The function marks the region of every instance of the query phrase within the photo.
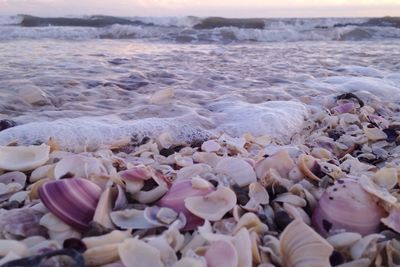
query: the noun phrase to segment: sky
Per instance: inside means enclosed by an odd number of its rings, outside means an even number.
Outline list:
[[[108,15],[131,16],[184,16],[188,15],[203,16],[246,17],[365,17],[384,16],[388,15],[393,16],[400,16],[400,0],[0,0],[0,15],[28,14],[44,16],[79,15],[101,14]]]

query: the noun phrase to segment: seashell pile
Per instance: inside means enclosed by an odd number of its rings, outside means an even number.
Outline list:
[[[353,94],[344,94],[329,102],[323,110],[314,108],[302,131],[293,136],[291,144],[279,144],[268,136],[254,137],[249,134],[239,138],[222,134],[202,143],[182,145],[171,139],[168,133],[160,135],[158,139],[149,139],[139,145],[128,144],[77,154],[58,150],[57,144],[50,140],[48,144],[26,146],[0,146],[0,266],[43,266],[208,267],[269,267],[384,266],[391,267],[400,266],[400,117],[388,108],[384,111],[377,104],[365,102]],[[156,95],[150,100],[157,103],[167,97]]]

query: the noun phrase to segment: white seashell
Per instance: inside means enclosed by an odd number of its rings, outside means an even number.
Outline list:
[[[189,257],[184,257],[173,265],[173,267],[207,267],[206,263],[205,263],[202,261],[201,260]]]
[[[238,254],[234,246],[230,242],[223,240],[219,240],[221,241],[212,242],[208,248],[204,256],[206,259],[208,267],[222,267],[220,266],[229,267],[238,267]]]
[[[85,244],[88,249],[95,247],[107,245],[116,244],[120,243],[131,236],[130,230],[124,231],[115,230],[105,235],[91,237],[87,237],[82,239],[83,243]]]
[[[203,174],[212,172],[212,168],[209,165],[205,164],[193,164],[193,165],[181,168],[177,173],[177,177],[176,180],[179,180],[190,179],[193,177],[198,176]]]
[[[400,207],[398,206],[396,206],[391,209],[388,217],[384,218],[381,219],[381,222],[398,233],[400,233]]]
[[[113,206],[113,195],[112,188],[108,187],[105,191],[103,191],[100,197],[93,217],[92,221],[96,222],[103,226],[107,228],[114,228],[114,226],[112,222],[111,223],[110,215],[109,215],[112,210]]]
[[[169,132],[164,132],[158,136],[157,140],[161,147],[162,148],[167,148],[167,149],[171,147],[175,142],[174,138],[172,136]]]
[[[389,190],[393,188],[398,182],[397,168],[382,168],[376,172],[373,178],[373,180],[376,184]]]
[[[255,200],[257,203],[262,204],[268,204],[269,202],[269,195],[267,191],[260,183],[256,182],[249,184],[249,196],[250,198]]]
[[[151,237],[147,239],[147,243],[151,246],[157,249],[160,253],[160,258],[164,266],[171,266],[175,263],[176,263],[178,259],[176,254],[168,242],[167,238],[161,235],[153,238]]]
[[[121,260],[126,267],[150,267],[148,266],[157,267],[162,267],[164,266],[161,260],[161,256],[159,250],[138,239],[131,238],[124,241],[124,242],[118,245],[118,252]]]
[[[28,199],[29,193],[28,191],[20,191],[15,193],[9,197],[8,201],[16,201],[20,203],[22,203]]]
[[[185,157],[179,154],[177,154],[173,157],[175,158],[175,162],[178,166],[183,167],[185,167],[193,165],[193,159],[190,157]]]
[[[329,259],[333,251],[333,247],[324,239],[308,226],[301,220],[295,218],[285,229],[282,233],[280,239],[280,251],[284,267],[298,267],[321,266],[330,266]]]
[[[101,266],[107,264],[112,263],[119,260],[118,248],[118,244],[108,244],[110,245],[106,245],[93,247],[87,250],[83,253],[83,256],[85,260],[85,266]]]
[[[237,233],[243,227],[248,229],[249,230],[251,229],[259,234],[261,234],[267,231],[268,231],[268,226],[262,223],[257,215],[251,212],[248,212],[241,216],[234,229],[234,232]]]
[[[195,162],[203,163],[208,165],[212,167],[213,168],[215,168],[218,163],[222,158],[214,153],[202,152],[195,152],[192,157]]]
[[[0,175],[0,183],[6,184],[13,183],[17,183],[19,184],[23,187],[25,187],[27,177],[26,176],[24,173],[18,171],[14,171],[12,172],[8,172],[4,174]]]
[[[0,257],[3,257],[7,255],[11,251],[22,257],[25,257],[29,255],[29,251],[27,246],[22,242],[14,240],[8,240],[0,239]]]
[[[246,228],[241,228],[236,234],[233,239],[232,242],[235,247],[236,250],[238,255],[238,266],[252,266],[252,245],[251,238],[249,232]]]
[[[26,238],[20,241],[22,242],[26,245],[27,245],[28,248],[32,247],[42,242],[48,240],[45,237],[41,236],[33,236]]]
[[[216,172],[227,175],[232,178],[234,182],[235,182],[241,187],[257,181],[256,175],[254,170],[250,164],[246,161],[242,159],[236,158],[222,158],[218,163],[215,169]]]
[[[15,146],[17,147],[0,146],[0,169],[4,170],[17,171],[26,171],[34,169],[46,163],[49,159],[50,147],[44,144],[37,146]]]
[[[208,140],[202,144],[201,149],[206,152],[216,152],[220,150],[221,148],[221,146],[214,140]]]
[[[32,171],[31,176],[30,174],[29,181],[31,183],[33,183],[41,179],[53,177],[54,175],[54,170],[55,164],[51,164],[47,165],[44,165],[39,167]]]
[[[155,105],[161,104],[165,104],[169,102],[174,95],[174,89],[172,88],[168,88],[166,89],[160,90],[156,92],[151,96],[149,100],[150,104],[157,104]]]
[[[380,234],[371,234],[369,235],[364,237],[356,242],[350,249],[350,253],[352,257],[354,260],[359,259],[361,259],[364,255],[364,257],[368,257],[370,251],[368,251],[368,247],[373,244],[377,242],[377,240],[385,238],[385,236]]]
[[[45,250],[45,251],[50,249],[51,250],[57,250],[63,248],[59,245],[61,244],[54,240],[44,240],[40,242],[39,242],[33,246],[29,247],[30,254],[33,255],[38,254],[42,251]]]
[[[23,187],[21,184],[12,182],[7,184],[0,183],[0,202],[5,200],[9,199],[10,196],[19,191],[23,189]]]
[[[157,227],[159,225],[155,225],[147,219],[145,218],[144,214],[144,210],[128,209],[124,209],[126,210],[115,211],[110,213],[110,217],[113,223],[117,226],[122,229],[148,229]]]
[[[204,196],[199,196],[189,197],[184,200],[185,206],[190,212],[199,217],[207,220],[216,221],[222,219],[223,216],[235,206],[236,202],[236,195],[230,188],[226,187],[220,187],[215,191],[210,193]]]
[[[244,148],[245,143],[246,145],[246,139],[242,137],[238,138],[235,138],[230,136],[226,134],[222,134],[218,139],[218,142],[227,146],[228,146],[228,148],[234,149],[240,152],[245,151]]]
[[[258,178],[263,178],[271,168],[275,169],[279,174],[281,176],[285,178],[288,177],[289,173],[293,168],[295,165],[293,161],[290,157],[288,152],[286,149],[282,150],[281,150],[270,156],[257,162],[255,167],[256,173]]]
[[[362,237],[359,233],[351,232],[343,232],[345,233],[341,233],[333,235],[327,238],[326,241],[332,245],[335,249],[339,249],[351,246],[356,242],[360,240]]]
[[[397,201],[396,197],[395,197],[388,192],[386,188],[384,188],[380,187],[373,182],[370,178],[364,175],[359,179],[359,182],[363,189],[369,193],[388,203],[392,205],[394,205]]]
[[[69,175],[71,177],[84,178],[88,178],[92,175],[103,175],[108,173],[101,161],[95,158],[82,155],[73,155],[65,157],[58,162],[55,166],[54,171],[54,178],[59,179],[65,175]]]
[[[364,126],[363,129],[365,134],[369,140],[374,141],[382,140],[387,139],[388,136],[387,135],[384,131],[378,128],[369,128]]]
[[[300,207],[287,203],[283,203],[283,208],[291,217],[296,219],[298,218],[308,225],[311,225],[311,219],[305,211]]]
[[[296,195],[289,193],[285,193],[277,196],[273,201],[274,202],[279,202],[292,204],[292,205],[300,207],[305,207],[307,204],[306,200]]]
[[[132,195],[133,198],[143,204],[147,204],[155,202],[168,192],[168,188],[166,185],[162,184],[161,184],[149,191],[140,191]]]
[[[60,242],[61,244],[65,239],[72,238],[80,238],[80,233],[78,232],[51,213],[46,213],[40,220],[40,224],[48,229],[48,232],[50,239],[56,240]]]

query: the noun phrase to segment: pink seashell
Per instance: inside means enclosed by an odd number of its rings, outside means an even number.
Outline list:
[[[206,250],[205,257],[207,262],[207,266],[210,267],[219,267],[223,266],[228,267],[234,267],[238,266],[238,254],[235,248],[230,242],[223,240],[218,240],[220,241],[213,242],[210,247]]]
[[[159,200],[157,205],[161,207],[168,207],[174,210],[178,213],[182,213],[186,216],[187,222],[183,230],[193,230],[198,226],[203,224],[204,220],[196,216],[190,212],[185,206],[184,200],[189,197],[198,196],[204,196],[213,191],[212,186],[208,187],[194,188],[191,181],[187,180],[175,182],[166,194]]]
[[[318,204],[314,211],[312,218],[312,223],[315,229],[324,237],[328,236],[336,231],[341,230],[352,232],[357,232],[363,235],[375,233],[379,230],[380,219],[386,215],[385,210],[379,206],[373,196],[365,191],[358,182],[348,179],[338,180],[333,186],[327,188],[319,200]]]
[[[119,174],[123,180],[128,181],[146,180],[150,178],[151,178],[151,173],[147,168],[143,167],[133,167],[133,168],[119,172]]]
[[[83,231],[87,228],[89,223],[92,219],[99,199],[101,194],[101,189],[99,186],[88,180],[80,178],[72,178],[70,179],[64,179],[46,183],[39,188],[39,198],[48,209],[56,216],[70,226],[78,230]]]

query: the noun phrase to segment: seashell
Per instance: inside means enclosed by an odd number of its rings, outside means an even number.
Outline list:
[[[273,201],[276,202],[288,203],[299,207],[305,207],[307,204],[306,200],[296,195],[289,193],[285,193],[277,196]]]
[[[283,263],[283,267],[293,267],[326,266],[330,266],[329,259],[333,251],[333,247],[324,239],[319,236],[314,230],[305,224],[302,220],[296,219],[288,225],[282,233],[280,239],[280,252]]]
[[[235,206],[236,202],[236,195],[230,188],[224,187],[220,187],[215,191],[210,193],[204,196],[196,196],[188,197],[184,200],[185,206],[191,213],[203,219],[214,221],[220,220],[225,214]]]
[[[398,182],[397,169],[395,168],[382,168],[376,172],[372,180],[378,185],[378,186],[383,187],[389,190],[393,188]]]
[[[205,164],[195,164],[193,165],[181,168],[177,173],[177,177],[176,180],[185,180],[193,178],[193,177],[208,173],[212,172],[212,168],[209,165]]]
[[[223,240],[218,240],[220,241],[212,242],[208,248],[204,256],[207,262],[207,267],[218,267],[222,266],[231,267],[238,267],[238,254],[234,246],[230,242]]]
[[[39,224],[40,220],[43,215],[42,213],[37,211],[30,208],[22,208],[20,209],[16,209],[10,210],[0,214],[0,224],[1,236],[10,239],[19,239],[31,236],[38,236],[36,235],[47,236],[47,231],[44,227]]]
[[[349,262],[342,264],[336,266],[338,267],[369,267],[371,265],[371,261],[372,260],[363,258],[364,259],[360,259]]]
[[[148,220],[144,215],[144,210],[128,209],[124,209],[126,210],[115,211],[110,213],[110,217],[113,223],[117,226],[122,229],[149,229],[154,228],[160,226],[160,224],[159,223],[155,224],[151,221]]]
[[[61,243],[65,240],[71,238],[80,238],[80,234],[55,216],[51,213],[47,213],[41,218],[40,223],[40,224],[48,229],[48,234],[50,238],[50,239],[55,240]]]
[[[302,221],[308,225],[311,225],[311,220],[307,213],[300,207],[287,203],[283,203],[283,208],[287,213],[289,216],[295,219],[300,218],[298,219],[304,220]]]
[[[214,140],[208,140],[202,144],[201,149],[206,152],[216,152],[220,150],[221,148],[221,146]]]
[[[8,172],[4,174],[0,175],[0,183],[6,184],[13,183],[17,183],[19,184],[23,187],[25,187],[27,177],[26,176],[24,173],[18,171],[14,171],[12,172]]]
[[[290,157],[288,151],[289,150],[283,149],[285,150],[281,150],[270,156],[257,162],[256,165],[255,170],[258,178],[263,178],[266,174],[271,168],[275,169],[279,174],[280,176],[285,178],[288,177],[289,173],[293,168],[295,165],[293,161]]]
[[[121,260],[126,267],[146,267],[150,266],[155,267],[162,267],[164,266],[161,260],[161,256],[159,251],[155,248],[140,240],[132,238],[128,238],[122,243],[118,245],[118,252]]]
[[[350,253],[351,257],[355,260],[360,259],[363,257],[368,257],[372,251],[377,249],[376,244],[377,240],[382,239],[386,236],[384,236],[379,234],[371,234],[359,240],[350,248]],[[375,248],[373,248],[374,242],[375,244]]]
[[[398,233],[400,233],[400,206],[396,206],[391,209],[388,217],[384,218],[381,219],[381,222]]]
[[[299,156],[298,161],[298,166],[304,175],[310,179],[309,181],[313,183],[318,182],[320,181],[320,177],[319,177],[314,173],[317,173],[320,169],[320,167],[316,159],[311,156],[303,154]]]
[[[364,190],[369,193],[378,198],[382,200],[390,205],[394,205],[397,201],[396,197],[390,194],[390,193],[386,188],[380,187],[373,182],[370,178],[363,175],[359,178],[359,182]]]
[[[80,231],[84,231],[92,219],[99,199],[101,194],[101,190],[99,186],[85,179],[77,178],[72,178],[70,179],[65,179],[49,182],[42,185],[39,189],[39,198],[48,209],[55,215],[63,221],[76,229]]]
[[[193,229],[202,224],[203,220],[190,212],[185,206],[185,200],[189,197],[204,196],[208,194],[213,191],[211,183],[208,188],[198,188],[194,187],[191,181],[184,180],[175,182],[166,194],[158,201],[157,205],[161,207],[166,207],[170,208],[174,210],[178,213],[183,213],[187,219],[187,223],[184,229],[187,230]]]
[[[14,202],[23,203],[27,200],[28,200],[29,192],[27,191],[20,191],[15,193],[9,197],[8,202],[10,203]]]
[[[256,182],[249,184],[249,196],[250,198],[255,200],[257,203],[262,204],[264,205],[269,203],[269,196],[267,191],[260,183]]]
[[[46,178],[37,181],[31,185],[30,186],[29,198],[32,200],[38,199],[39,198],[39,194],[38,191],[40,187],[44,184],[48,182],[53,181],[53,180]]]
[[[131,231],[123,231],[116,230],[104,235],[92,237],[87,237],[82,239],[83,243],[86,245],[87,249],[106,245],[117,244],[121,243],[124,240],[130,237],[131,237]]]
[[[107,264],[112,263],[119,260],[118,248],[118,244],[108,244],[110,245],[105,245],[93,247],[87,250],[83,253],[83,256],[85,260],[85,266],[101,266]]]
[[[73,177],[88,178],[92,175],[98,175],[107,174],[107,171],[101,161],[95,158],[82,155],[70,155],[72,156],[67,156],[63,158],[58,162],[56,164],[54,170],[54,175],[55,179],[59,179],[64,176]]]
[[[198,259],[187,257],[183,257],[183,258],[176,262],[172,267],[207,267],[206,263]]]
[[[111,212],[113,205],[114,196],[112,188],[108,187],[102,192],[97,204],[96,210],[95,210],[92,221],[93,221],[107,228],[114,228],[114,226],[112,222],[111,221],[109,213]]]
[[[379,206],[374,198],[361,187],[360,184],[349,179],[340,180],[332,186],[328,187],[319,200],[318,204],[313,213],[312,220],[313,226],[322,236],[326,236],[335,231],[342,230],[359,233],[362,235],[378,232],[380,220],[386,213],[384,209]]]
[[[346,102],[348,103],[343,103],[337,106],[333,107],[331,111],[335,114],[351,113],[354,109],[355,107],[355,103],[353,102]]]
[[[227,146],[228,148],[233,149],[239,151],[239,152],[244,151],[244,146],[246,143],[246,139],[242,137],[237,137],[239,138],[232,137],[226,134],[222,134],[218,139],[218,142]]]
[[[237,252],[238,258],[238,266],[252,266],[253,259],[252,250],[253,250],[252,241],[249,231],[245,228],[240,228],[240,229],[236,234],[233,239],[232,242]]]
[[[37,146],[0,146],[0,169],[4,170],[15,171],[28,171],[36,168],[46,163],[49,159],[50,147],[44,144]]]
[[[5,257],[8,253],[13,252],[16,254],[21,257],[24,257],[29,255],[29,251],[27,246],[23,243],[19,241],[13,240],[8,240],[0,239],[0,257]]]
[[[125,182],[142,180],[142,181],[150,179],[152,177],[150,169],[143,166],[135,166],[135,167],[127,169],[128,170],[121,171],[118,173]]]
[[[384,131],[378,128],[375,128],[363,127],[364,132],[369,141],[374,141],[383,140],[387,139],[388,136],[387,135]]]
[[[341,233],[333,235],[327,238],[326,241],[332,245],[335,249],[341,249],[347,247],[349,247],[362,238],[362,237],[359,233],[347,232],[343,232],[345,233]]]
[[[128,205],[128,201],[124,191],[121,186],[117,185],[117,194],[114,205],[113,210],[114,211],[122,210],[123,209]]]
[[[169,102],[174,95],[174,89],[172,88],[168,88],[166,89],[160,90],[156,92],[151,96],[149,101],[151,104],[155,104],[157,105],[161,104],[165,104]]]
[[[0,202],[4,201],[10,198],[14,193],[19,191],[23,189],[23,187],[21,184],[12,182],[7,184],[0,183]]]
[[[232,158],[224,158],[220,160],[214,170],[219,173],[224,174],[230,177],[236,183],[241,187],[245,186],[253,182],[257,182],[256,174],[254,170],[250,164],[242,159],[236,158]]]
[[[316,147],[312,149],[311,154],[314,157],[320,159],[330,160],[334,157],[332,153],[328,150],[324,148],[318,147]]]
[[[241,228],[245,228],[249,230],[251,229],[252,230],[259,234],[266,233],[264,232],[268,231],[268,226],[262,223],[258,216],[253,213],[249,212],[241,216],[238,221],[234,229],[234,232],[237,233]]]
[[[210,167],[215,168],[218,163],[222,158],[214,153],[200,152],[195,152],[192,157],[195,162],[204,163],[204,165],[206,165]],[[196,164],[193,166],[197,165],[199,164]]]
[[[21,256],[12,251],[11,251],[8,253],[2,258],[1,258],[0,262],[0,266],[3,266],[4,264],[14,260],[20,259],[21,257]]]
[[[175,252],[170,245],[168,240],[167,239],[167,238],[162,235],[160,236],[151,238],[147,238],[147,244],[158,250],[160,253],[160,258],[163,264],[163,266],[172,266],[178,260],[177,256]]]
[[[48,165],[44,165],[39,167],[32,171],[32,172],[29,178],[29,182],[32,183],[33,183],[41,179],[48,178],[50,178],[54,176],[54,170],[55,164],[50,164]]]

